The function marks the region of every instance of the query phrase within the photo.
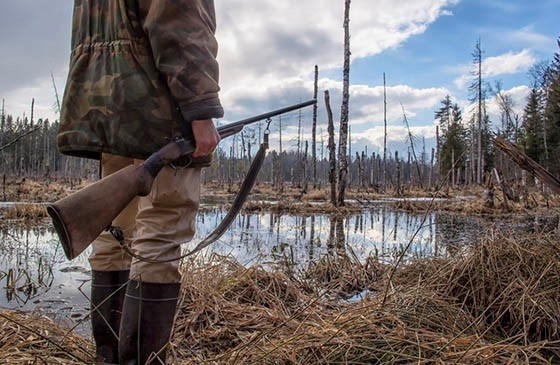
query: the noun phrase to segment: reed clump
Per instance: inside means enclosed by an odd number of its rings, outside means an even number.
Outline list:
[[[547,234],[535,233],[529,236],[521,237],[494,231],[488,236],[483,238],[459,258],[449,261],[443,266],[429,270],[419,269],[413,265],[403,270],[403,272],[417,270],[416,277],[425,282],[430,283],[439,296],[451,298],[464,309],[480,321],[485,323],[489,334],[500,337],[516,338],[518,343],[526,344],[538,341],[560,341],[560,245],[557,234]]]

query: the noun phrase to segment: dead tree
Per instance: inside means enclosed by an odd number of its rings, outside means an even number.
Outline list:
[[[302,186],[301,180],[302,178],[301,153],[302,154],[301,150],[302,150],[301,144],[302,140],[302,129],[301,125],[302,123],[301,112],[300,108],[298,115],[298,128],[297,135],[296,162],[294,165],[292,179],[292,184],[294,187],[301,188]]]
[[[398,153],[398,151],[395,151],[395,155],[396,175],[396,194],[397,196],[401,196],[402,192],[401,183],[401,164],[399,160]]]
[[[328,143],[327,147],[329,151],[329,172],[328,176],[330,185],[330,199],[332,204],[336,206],[336,146],[334,140],[334,125],[332,111],[330,104],[330,99],[329,92],[327,89],[324,93],[324,97],[328,120]]]
[[[383,108],[384,112],[384,131],[383,154],[383,161],[382,178],[381,182],[382,186],[382,190],[385,191],[387,185],[385,181],[387,177],[387,160],[386,162],[387,156],[387,111],[386,88],[386,82],[385,73],[383,73],[383,86],[384,104]]]
[[[317,117],[317,102],[313,106],[313,110],[312,133],[312,168],[313,188],[317,188],[317,166],[316,143],[316,139]],[[319,66],[315,65],[314,88],[313,97],[316,101],[318,92],[318,67]]]
[[[348,181],[348,165],[347,154],[348,132],[349,85],[350,55],[350,45],[349,22],[350,0],[345,0],[344,23],[344,55],[343,78],[343,83],[342,100],[340,126],[339,141],[339,151],[338,155],[339,161],[338,195],[337,204],[339,206],[344,206],[345,192]]]
[[[302,194],[306,194],[308,190],[308,186],[307,167],[308,145],[308,141],[306,139],[305,143],[304,154],[303,154],[301,159],[302,173],[302,179],[303,181],[302,186]]]
[[[279,148],[278,165],[280,170],[279,171],[279,178],[278,182],[279,186],[279,192],[283,192],[284,185],[283,187],[284,177],[283,170],[282,155],[283,151],[282,150],[282,120],[280,115],[278,119],[279,123]]]
[[[410,147],[412,152],[412,157],[413,157],[418,176],[419,185],[422,190],[423,188],[422,179],[422,175],[420,169],[419,163],[416,155],[413,138],[408,121],[404,108],[404,107],[401,103],[401,105],[403,112],[403,119],[406,125],[408,133],[410,143]],[[412,179],[412,173],[411,175],[411,181]]]

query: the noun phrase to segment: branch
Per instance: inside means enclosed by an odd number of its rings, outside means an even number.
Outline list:
[[[41,128],[40,126],[36,126],[36,127],[28,131],[17,137],[5,145],[1,147],[0,148],[0,152],[14,144],[18,142],[17,141],[26,136],[40,129]]]

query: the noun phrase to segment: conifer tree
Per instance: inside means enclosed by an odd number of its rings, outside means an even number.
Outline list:
[[[441,136],[439,141],[440,149],[440,165],[442,177],[449,176],[454,184],[455,181],[452,169],[461,169],[465,167],[467,146],[467,131],[462,122],[462,116],[461,111],[457,103],[453,103],[448,94],[441,102],[441,107],[435,113],[435,117],[438,122],[439,127],[441,131]]]

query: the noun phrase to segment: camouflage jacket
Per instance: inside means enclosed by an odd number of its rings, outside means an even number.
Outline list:
[[[218,96],[219,87],[218,82],[217,43],[215,37],[215,13],[213,0],[75,0],[72,33],[70,67],[61,110],[61,119],[57,139],[59,150],[65,154],[89,158],[99,158],[101,152],[144,159],[170,141],[173,136],[190,134],[190,121],[197,119],[218,118],[224,115]]]

